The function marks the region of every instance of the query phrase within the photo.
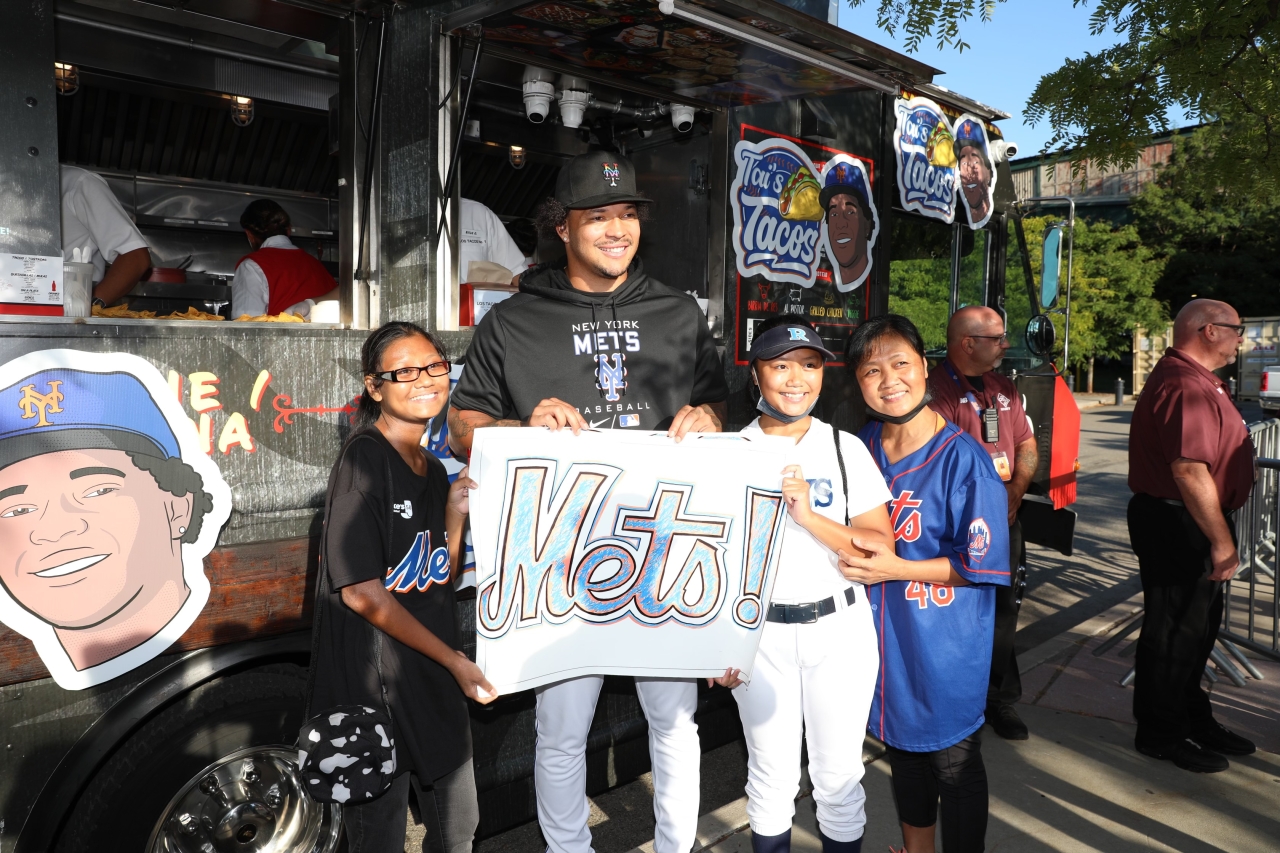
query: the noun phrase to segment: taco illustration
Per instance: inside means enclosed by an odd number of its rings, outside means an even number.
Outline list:
[[[953,146],[954,140],[953,135],[943,122],[938,122],[926,143],[925,152],[930,164],[938,167],[949,168],[956,166],[957,162]]]
[[[779,211],[785,220],[800,221],[821,221],[824,217],[824,213],[820,200],[821,188],[811,171],[806,166],[801,166],[785,185],[779,197]]]

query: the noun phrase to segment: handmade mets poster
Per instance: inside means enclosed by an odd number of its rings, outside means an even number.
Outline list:
[[[766,615],[784,531],[781,480],[789,443],[786,439],[732,434],[690,434],[678,443],[662,434],[616,430],[572,432],[525,428],[489,428],[476,431],[470,475],[480,486],[471,493],[470,518],[476,559],[477,661],[490,681],[504,694],[591,673],[688,678],[721,675],[730,666],[749,676]]]

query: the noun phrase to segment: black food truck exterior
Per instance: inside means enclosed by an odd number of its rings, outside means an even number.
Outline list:
[[[325,483],[360,392],[359,349],[368,329],[395,318],[427,324],[459,356],[485,308],[510,288],[467,278],[457,261],[469,236],[462,198],[481,203],[509,223],[530,217],[568,158],[594,149],[627,155],[655,206],[639,252],[650,275],[697,297],[725,357],[734,430],[753,418],[744,359],[758,321],[781,310],[810,318],[837,354],[857,322],[900,305],[944,323],[949,310],[980,302],[1005,311],[1015,344],[1009,358],[1042,448],[1033,491],[1051,528],[1074,497],[1075,407],[1052,366],[1026,252],[996,111],[933,85],[934,69],[834,27],[825,17],[768,0],[509,0],[397,3],[283,0],[128,7],[31,0],[0,12],[8,95],[0,107],[0,178],[5,220],[0,228],[0,558],[0,850],[25,852],[113,847],[162,851],[226,849],[334,850],[340,815],[303,795],[293,763],[309,657],[311,608]],[[59,183],[76,166],[100,177],[149,245],[155,270],[119,304],[80,318],[62,298],[65,255]],[[330,313],[238,319],[229,283],[247,249],[237,218],[252,199],[273,198],[291,215],[293,244],[330,266],[342,295]],[[519,693],[472,713],[483,836],[533,818],[533,695]],[[645,722],[628,679],[608,680],[589,742],[589,790],[598,791],[647,771]],[[704,691],[698,716],[704,750],[741,736],[727,691]],[[833,364],[819,415],[854,430],[862,417],[856,389]],[[979,149],[986,171],[963,172],[960,143]],[[464,635],[473,635],[474,598],[459,598]],[[432,451],[448,456],[443,424],[429,435]],[[554,261],[554,246],[541,243],[535,257]]]

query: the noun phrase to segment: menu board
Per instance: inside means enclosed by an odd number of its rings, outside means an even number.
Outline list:
[[[61,305],[63,300],[62,285],[63,258],[59,256],[53,257],[24,254],[0,254],[0,303],[14,303],[30,305]]]

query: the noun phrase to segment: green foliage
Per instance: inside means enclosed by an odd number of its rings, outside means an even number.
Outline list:
[[[1233,144],[1220,127],[1208,127],[1177,141],[1170,161],[1155,182],[1144,188],[1134,200],[1135,225],[1144,242],[1154,249],[1164,268],[1156,284],[1156,295],[1175,311],[1195,296],[1230,302],[1244,316],[1274,315],[1280,307],[1280,201],[1260,193],[1247,197],[1232,193],[1216,180],[1219,169],[1215,164],[1231,154]]]
[[[889,312],[900,314],[912,320],[920,331],[928,349],[945,348],[950,296],[950,258],[934,259],[896,260],[890,263],[890,283]]]
[[[1047,118],[1053,133],[1043,153],[1074,151],[1077,164],[1090,160],[1100,167],[1133,165],[1152,136],[1168,131],[1168,113],[1183,113],[1188,124],[1215,123],[1223,130],[1218,156],[1204,170],[1229,195],[1264,198],[1275,194],[1280,184],[1280,3],[1275,0],[1073,0],[1076,5],[1093,6],[1090,28],[1097,35],[1110,30],[1118,38],[1114,47],[1066,60],[1061,68],[1043,77],[1029,99],[1024,113],[1032,123]],[[961,27],[977,10],[985,22],[995,11],[994,0],[879,0],[878,25],[892,34],[900,27],[907,33],[907,49],[914,52],[926,37],[962,50]],[[872,0],[846,0],[856,7]]]
[[[1167,322],[1167,308],[1153,297],[1155,283],[1163,270],[1163,262],[1141,241],[1136,226],[1112,227],[1105,223],[1091,223],[1078,219],[1075,228],[1071,294],[1070,367],[1083,365],[1092,357],[1117,357],[1130,351],[1133,327],[1160,328]],[[1039,281],[1043,260],[1041,241],[1046,228],[1057,219],[1050,217],[1031,217],[1023,221],[1034,278]],[[1011,266],[1007,288],[1026,287],[1021,277]],[[1062,279],[1065,287],[1067,255],[1064,243],[1062,262]],[[1061,342],[1063,331],[1059,317],[1055,316]],[[1011,313],[1009,325],[1013,327],[1014,319]]]

